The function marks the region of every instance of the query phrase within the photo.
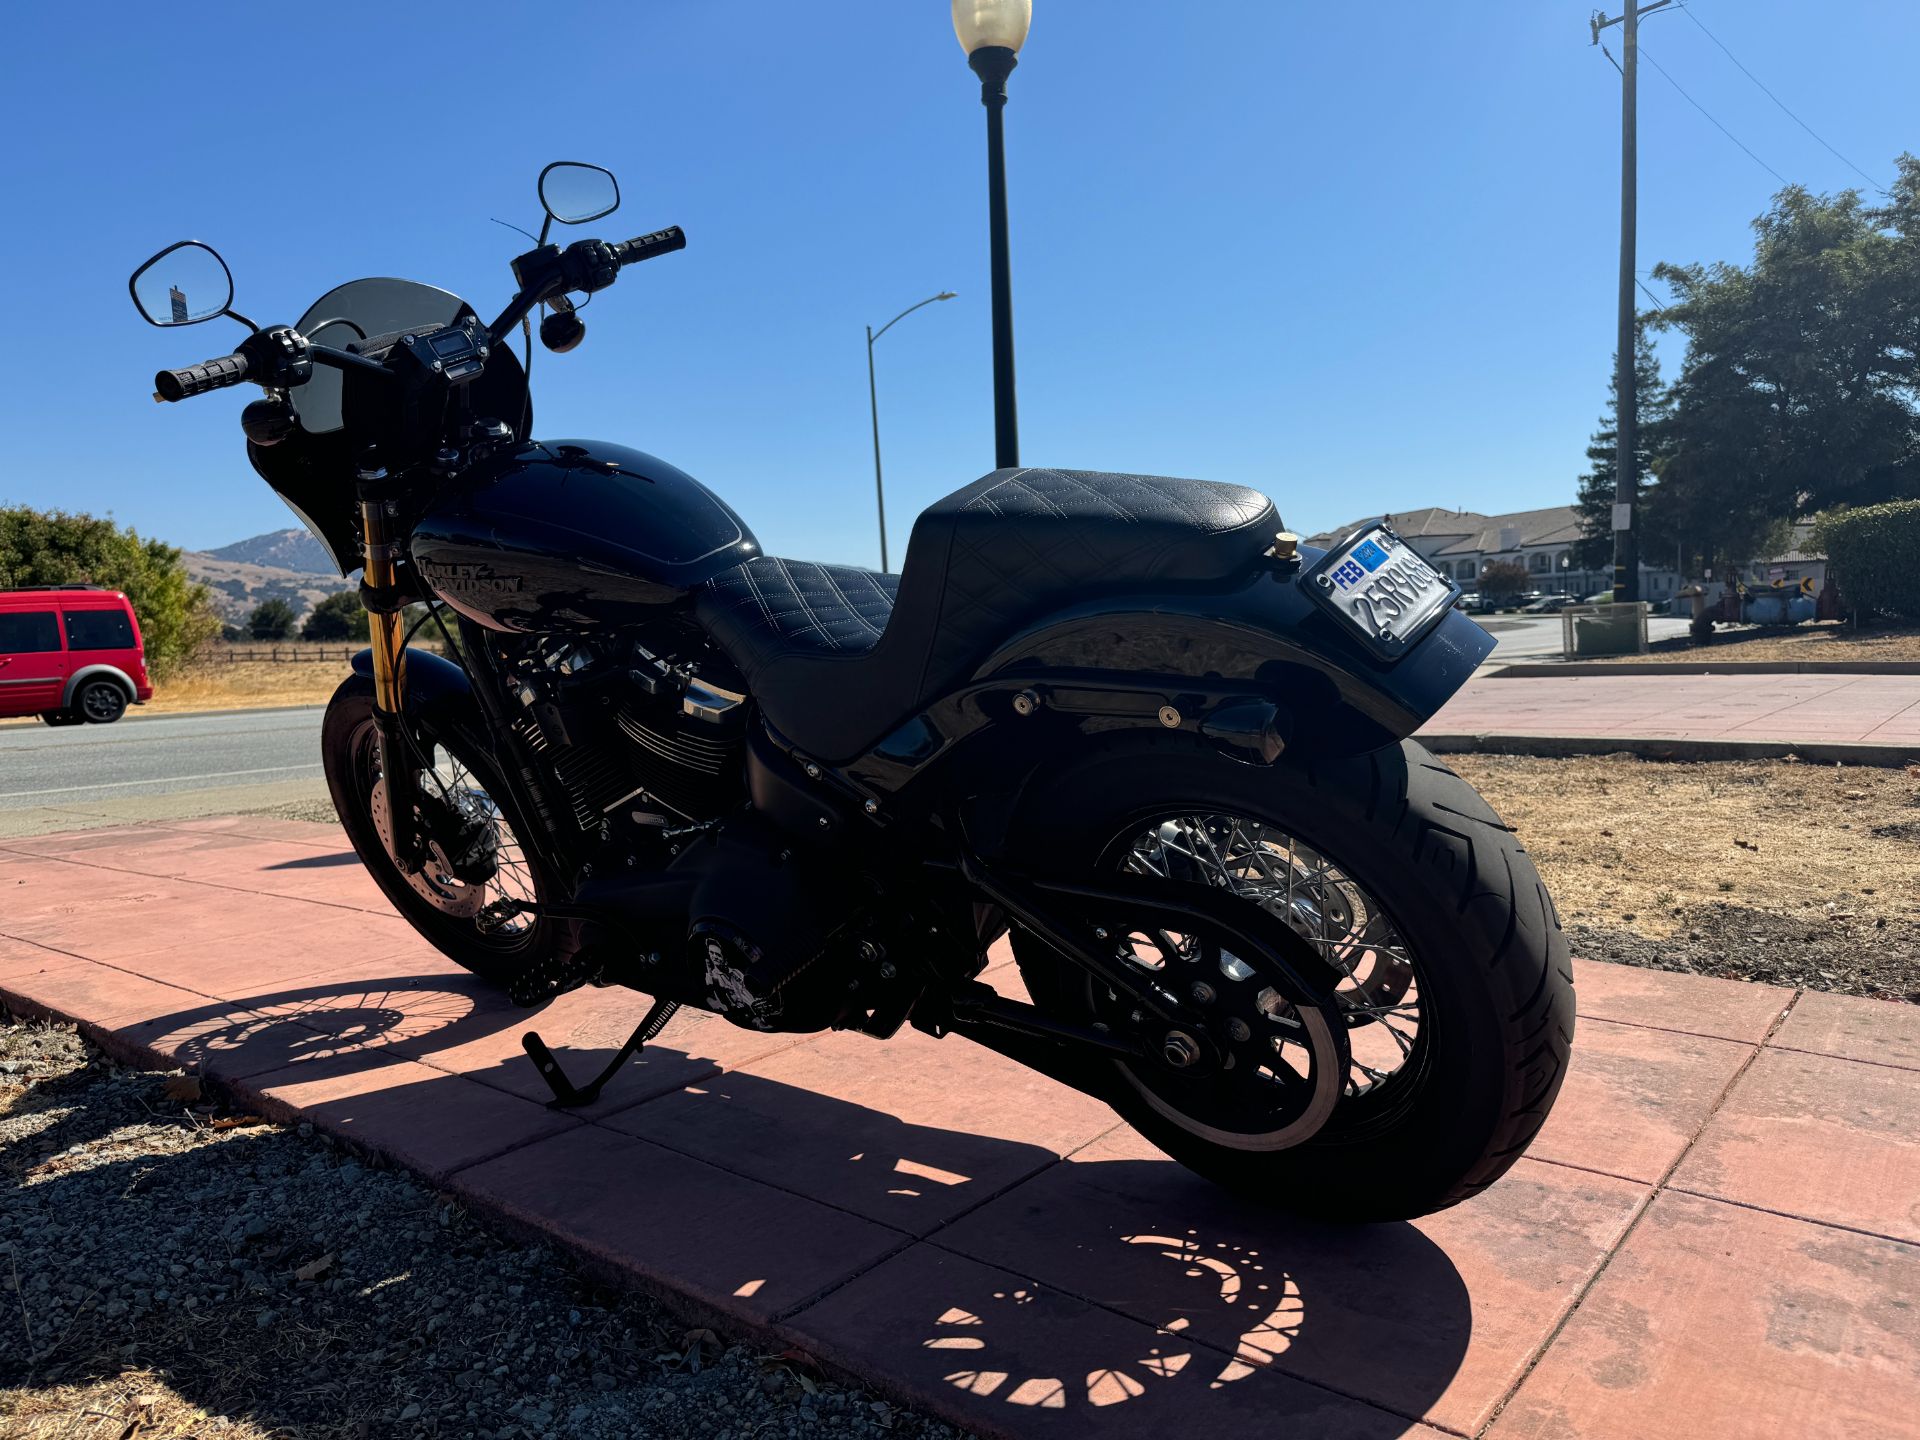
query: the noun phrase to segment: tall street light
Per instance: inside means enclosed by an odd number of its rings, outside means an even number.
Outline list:
[[[874,451],[881,563],[882,574],[889,571],[879,432],[877,413],[877,392],[873,348],[875,341],[901,319],[928,304],[955,298],[954,292],[943,291],[911,306],[901,312],[876,332],[870,325],[866,327]]]
[[[982,87],[982,101],[987,110],[996,468],[1016,467],[1019,463],[1010,288],[1009,247],[1002,114],[1006,103],[1006,81],[1017,63],[1017,54],[1027,36],[1031,18],[1031,0],[951,0],[955,32]]]

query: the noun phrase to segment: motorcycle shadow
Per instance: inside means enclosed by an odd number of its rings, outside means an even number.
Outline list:
[[[780,1323],[804,1345],[928,1396],[966,1422],[1041,1434],[1075,1416],[1108,1424],[1123,1414],[1176,1431],[1259,1424],[1272,1433],[1393,1437],[1430,1409],[1458,1374],[1473,1327],[1470,1292],[1445,1250],[1412,1224],[1329,1227],[1238,1201],[1116,1129],[1062,1162],[1071,1144],[1042,1145],[980,1132],[912,1122],[893,1112],[959,1113],[914,1101],[903,1078],[901,1104],[861,1103],[734,1067],[771,1056],[770,1068],[806,1075],[805,1037],[761,1036],[707,1016],[687,1016],[647,1049],[564,1139],[571,1164],[517,1183],[508,1209],[554,1216],[559,1229],[601,1256],[635,1251],[633,1269],[661,1273],[660,1226],[684,1231],[672,1252],[700,1296],[752,1295],[734,1308],[753,1324]],[[163,1019],[175,1058],[257,1093],[317,1079],[344,1084],[344,1095],[300,1102],[319,1123],[379,1146],[382,1128],[450,1112],[471,1083],[537,1101],[546,1093],[517,1044],[530,1016],[462,975],[435,973],[301,987]],[[592,1075],[624,1038],[642,1003],[625,991],[577,991],[532,1017],[570,1074]],[[751,1181],[763,1234],[741,1238],[738,1207],[708,1206],[653,1177],[641,1139]],[[803,1233],[825,1206],[924,1241],[888,1258],[841,1255]],[[961,1067],[920,1081],[957,1092],[980,1050],[913,1035],[886,1059],[865,1039],[837,1039],[904,1077],[915,1063]],[[479,1152],[443,1165],[469,1179],[498,1168]],[[1032,1076],[1037,1104],[1091,1104]]]

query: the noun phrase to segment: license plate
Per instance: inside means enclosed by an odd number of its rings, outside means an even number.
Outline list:
[[[1385,527],[1372,525],[1323,557],[1305,577],[1310,593],[1381,655],[1398,656],[1454,603],[1460,592]]]

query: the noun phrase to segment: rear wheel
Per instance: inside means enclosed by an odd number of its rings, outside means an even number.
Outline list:
[[[1018,834],[1035,868],[1129,873],[1210,887],[1282,921],[1328,966],[1336,981],[1330,1009],[1341,1031],[1332,1074],[1311,1022],[1328,1010],[1294,1002],[1253,957],[1141,928],[1124,939],[1119,958],[1205,1013],[1211,1042],[1240,1061],[1203,1088],[1155,1059],[1115,1062],[1101,1089],[1118,1111],[1166,1153],[1221,1184],[1283,1208],[1354,1221],[1412,1217],[1456,1203],[1499,1178],[1537,1133],[1563,1080],[1573,1027],[1571,976],[1564,939],[1546,893],[1518,841],[1473,789],[1411,741],[1344,762],[1252,768],[1170,738],[1150,737],[1083,764],[1029,799]],[[1122,1029],[1106,989],[1017,927],[1013,947],[1035,1001],[1067,1018]]]
[[[83,685],[75,698],[74,711],[88,723],[97,724],[113,723],[123,715],[128,706],[129,698],[125,690],[116,682],[104,679],[90,681]]]
[[[336,811],[361,860],[400,913],[447,958],[487,980],[504,986],[553,958],[560,937],[555,923],[518,908],[542,899],[543,882],[532,856],[526,853],[496,797],[505,789],[488,756],[462,736],[420,737],[413,760],[425,832],[442,837],[429,842],[427,863],[410,875],[395,864],[387,848],[393,822],[387,811],[379,734],[369,682],[357,675],[343,684],[330,702],[323,726],[323,762]]]

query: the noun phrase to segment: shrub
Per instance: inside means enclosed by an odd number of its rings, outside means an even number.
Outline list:
[[[286,600],[271,598],[263,602],[254,609],[247,622],[250,634],[254,640],[275,641],[290,638],[294,627],[295,613]]]
[[[302,638],[312,641],[332,641],[369,638],[370,630],[368,617],[356,592],[344,591],[330,596],[318,603],[308,617],[301,630]]]
[[[1483,566],[1478,579],[1479,593],[1484,596],[1505,596],[1522,594],[1532,588],[1533,578],[1522,564],[1515,562],[1495,560]]]
[[[31,588],[86,583],[126,593],[140,624],[149,671],[158,679],[170,675],[220,630],[220,624],[205,587],[192,581],[182,562],[182,551],[95,516],[13,506],[0,508],[0,588]]]
[[[1814,548],[1824,553],[1846,603],[1856,612],[1910,620],[1920,619],[1920,580],[1915,577],[1915,557],[1920,555],[1920,501],[1903,501],[1824,513],[1817,519],[1813,533]]]

